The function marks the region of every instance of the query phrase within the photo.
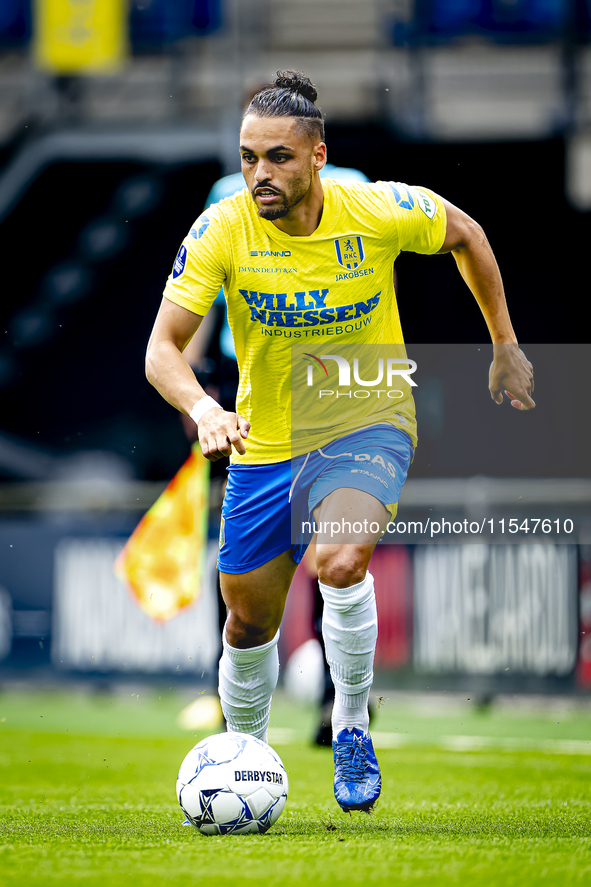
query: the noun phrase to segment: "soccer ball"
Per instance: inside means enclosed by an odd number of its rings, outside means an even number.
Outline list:
[[[234,732],[228,732],[209,737],[201,741],[187,754],[180,767],[176,788],[179,803],[189,823],[205,835],[265,833],[279,817],[285,805],[288,791],[288,779],[283,763],[275,751],[264,742],[250,735]]]

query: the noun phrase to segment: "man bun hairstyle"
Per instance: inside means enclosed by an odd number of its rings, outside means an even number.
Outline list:
[[[276,77],[272,85],[275,88],[285,89],[296,92],[308,100],[314,105],[318,97],[317,89],[309,78],[301,72],[291,71],[277,71]]]
[[[316,88],[308,76],[298,71],[277,71],[274,81],[255,95],[247,108],[244,116],[251,114],[258,117],[297,117],[301,126],[311,137],[323,141],[325,137],[324,128],[324,119],[321,110],[315,105],[318,95]]]

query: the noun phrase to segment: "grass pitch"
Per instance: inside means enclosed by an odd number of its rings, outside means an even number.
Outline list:
[[[435,698],[420,709],[399,699],[385,699],[374,724],[379,745],[392,746],[378,751],[383,774],[383,796],[374,815],[341,813],[332,796],[332,757],[329,750],[310,748],[314,711],[277,698],[272,717],[276,746],[290,775],[290,793],[286,810],[276,825],[264,836],[206,838],[185,826],[173,792],[178,766],[188,749],[205,734],[184,733],[174,721],[186,700],[169,689],[134,692],[133,687],[115,694],[5,692],[0,698],[0,879],[3,885],[79,885],[117,887],[180,884],[379,884],[562,885],[591,883],[591,715],[563,709],[529,714],[521,709],[480,714],[466,702],[439,709]]]

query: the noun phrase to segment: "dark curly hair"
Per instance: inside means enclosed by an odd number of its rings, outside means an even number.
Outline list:
[[[315,104],[318,96],[316,88],[309,78],[301,72],[288,70],[278,71],[274,80],[271,84],[265,87],[254,96],[246,110],[244,116],[250,114],[260,117],[298,117],[301,128],[305,129],[310,136],[321,140],[325,138],[323,114]]]

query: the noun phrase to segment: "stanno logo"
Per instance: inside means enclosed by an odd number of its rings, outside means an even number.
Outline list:
[[[397,183],[388,182],[388,185],[394,196],[397,204],[402,208],[409,210],[413,210],[415,202],[411,191],[407,186]]]
[[[290,250],[279,251],[258,250],[250,250],[250,257],[288,257],[292,255]]]
[[[209,226],[210,222],[209,218],[205,216],[202,216],[197,220],[196,227],[191,228],[190,235],[195,239],[200,239],[203,235]]]

